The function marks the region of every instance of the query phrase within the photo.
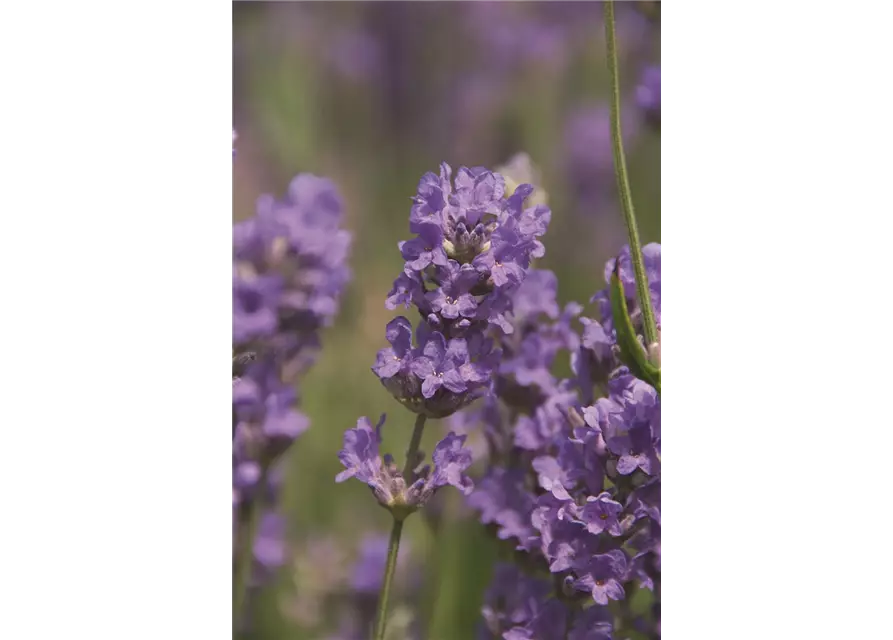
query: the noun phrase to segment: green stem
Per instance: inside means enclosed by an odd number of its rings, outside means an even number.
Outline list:
[[[403,525],[403,521],[394,519],[390,537],[384,578],[378,604],[374,640],[383,640],[385,637],[385,632],[387,617],[387,609],[393,577],[395,571]]]
[[[258,492],[244,507],[239,528],[238,546],[236,564],[233,579],[233,637],[237,636],[240,630],[241,617],[246,605],[249,582],[252,571],[254,554],[254,542],[259,526],[262,510],[260,502],[260,493],[266,484],[265,476],[262,476],[258,484]]]
[[[415,466],[415,459],[418,452],[426,419],[426,415],[419,414],[416,419],[410,443],[408,448],[406,462],[403,471],[403,477],[408,487],[412,482],[411,475]]]
[[[620,117],[620,95],[617,48],[615,31],[614,0],[607,0],[604,4],[605,27],[607,43],[607,59],[611,82],[611,132],[615,171],[623,215],[629,239],[631,259],[633,264],[640,307],[642,311],[645,337],[647,346],[658,342],[656,323],[652,306],[633,204],[622,140]]]
[[[385,572],[378,603],[374,636],[374,640],[384,640],[386,627],[388,603],[399,550],[399,545],[403,527],[403,520],[395,517],[393,523],[389,541]],[[403,472],[403,477],[408,487],[412,482],[412,473],[415,466],[414,462],[419,448],[426,419],[426,415],[418,414],[407,452],[407,457]]]

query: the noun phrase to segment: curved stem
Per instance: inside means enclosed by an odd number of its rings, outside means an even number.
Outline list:
[[[620,117],[620,97],[618,63],[613,0],[606,0],[604,4],[605,27],[607,44],[607,59],[611,82],[611,132],[615,171],[622,210],[629,240],[631,259],[633,264],[640,307],[642,311],[646,344],[650,345],[658,342],[658,336],[641,247],[632,199],[622,140]]]
[[[386,627],[388,605],[393,577],[395,572],[403,524],[403,520],[395,517],[390,536],[385,571],[378,603],[374,636],[374,640],[384,640]],[[407,452],[403,475],[408,486],[412,481],[411,475],[414,469],[416,457],[418,452],[426,419],[425,415],[419,414],[416,419],[410,443]]]
[[[265,483],[265,478],[263,474],[258,484],[258,492],[245,506],[240,519],[237,555],[233,578],[233,636],[236,637],[240,630],[240,624],[246,603],[250,577],[252,571],[254,555],[254,542],[259,526],[262,510],[259,498]]]

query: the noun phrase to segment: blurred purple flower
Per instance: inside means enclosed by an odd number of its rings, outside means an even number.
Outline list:
[[[353,81],[368,81],[378,77],[381,73],[382,57],[381,46],[378,39],[374,35],[360,29],[346,29],[335,33],[326,43],[325,48],[327,61],[333,70],[338,74]]]
[[[297,396],[294,386],[298,376],[312,363],[320,346],[320,330],[332,322],[350,272],[345,264],[351,236],[340,228],[343,213],[341,201],[331,181],[303,174],[293,179],[283,201],[267,196],[258,199],[256,216],[233,226],[233,351],[252,353],[232,390],[233,422],[234,553],[240,542],[241,526],[250,519],[252,507],[266,510],[254,546],[255,558],[263,576],[283,563],[285,554],[282,520],[268,509],[277,499],[279,479],[274,463],[309,425],[309,419],[297,409]]]
[[[285,538],[285,520],[281,515],[268,512],[261,519],[257,535],[254,542],[254,555],[259,564],[266,569],[276,569],[284,565],[286,559]]]
[[[578,198],[585,207],[593,207],[589,213],[598,214],[600,209],[613,204],[616,192],[610,122],[610,109],[607,104],[582,106],[571,112],[566,120],[565,137],[566,161],[572,184]],[[640,126],[634,111],[622,106],[621,117],[621,127],[625,150],[629,153],[639,135]]]
[[[643,71],[636,90],[636,101],[639,107],[645,113],[646,117],[660,124],[661,100],[661,70],[660,66],[649,66]]]
[[[372,596],[377,596],[382,583],[388,550],[388,535],[367,535],[361,540],[359,556],[353,566],[350,577],[350,587],[355,592]],[[398,555],[396,575],[406,577],[410,554],[409,541],[403,541]]]
[[[536,533],[531,525],[530,517],[535,505],[535,498],[531,490],[525,486],[525,474],[519,470],[491,466],[468,499],[468,505],[480,512],[480,520],[485,524],[490,524],[496,526],[497,536],[500,540],[516,539],[518,547],[528,548],[529,542]]]

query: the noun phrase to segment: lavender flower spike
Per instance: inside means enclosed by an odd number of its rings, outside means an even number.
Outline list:
[[[552,211],[543,204],[531,206],[532,184],[511,182],[511,192],[506,191],[506,178],[483,167],[460,167],[454,178],[451,168],[443,163],[438,174],[428,173],[421,178],[409,217],[414,238],[397,244],[405,263],[385,303],[388,308],[415,306],[422,319],[414,333],[410,320],[400,317],[388,324],[386,335],[391,346],[379,352],[373,370],[387,389],[402,404],[422,417],[445,418],[490,391],[501,358],[493,337],[512,332],[513,298],[531,270],[531,262],[546,253],[540,238],[546,233]],[[522,157],[512,169],[520,174],[532,174]]]
[[[386,415],[382,415],[377,425],[373,427],[367,417],[361,417],[357,422],[356,428],[345,431],[343,448],[337,456],[346,469],[336,476],[336,483],[354,477],[368,485],[381,505],[389,509],[399,521],[424,505],[441,486],[452,485],[467,495],[473,490],[473,482],[465,473],[472,461],[471,450],[463,446],[467,436],[449,433],[435,447],[432,457],[434,466],[427,465],[417,472],[409,486],[402,472],[398,470],[390,454],[380,456],[381,431]]]
[[[351,235],[341,227],[344,206],[332,181],[302,173],[293,179],[284,198],[263,195],[258,201],[256,215],[233,226],[232,292],[233,298],[233,448],[234,626],[243,613],[248,581],[268,579],[286,557],[284,527],[274,510],[279,487],[277,460],[309,425],[309,419],[299,411],[296,383],[313,362],[320,349],[322,329],[331,324],[338,309],[340,298],[350,274],[347,264]],[[233,129],[233,154],[237,134]]]

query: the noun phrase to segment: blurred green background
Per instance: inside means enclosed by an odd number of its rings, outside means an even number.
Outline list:
[[[390,397],[369,369],[384,341],[384,325],[398,313],[385,310],[384,301],[403,264],[396,243],[410,237],[407,216],[419,178],[445,161],[453,167],[483,165],[494,169],[518,152],[527,152],[538,169],[554,216],[545,241],[547,254],[536,266],[558,273],[560,303],[576,300],[587,306],[590,295],[603,286],[603,264],[625,241],[616,201],[605,109],[608,90],[601,3],[473,3],[443,2],[287,3],[241,2],[233,4],[233,125],[238,134],[233,185],[234,221],[253,216],[255,199],[264,192],[281,196],[294,175],[306,171],[334,179],[344,197],[347,226],[354,235],[351,265],[354,275],[335,326],[325,333],[322,357],[300,385],[301,407],[313,423],[287,455],[288,474],[282,507],[289,519],[289,539],[297,558],[307,554],[311,540],[323,538],[352,550],[364,533],[389,531],[390,519],[360,482],[334,483],[343,433],[365,414],[374,420],[386,411],[385,449],[402,458],[414,418]],[[499,550],[472,514],[463,508],[458,492],[444,490],[429,515],[443,515],[436,542],[423,516],[409,518],[405,531],[411,563],[424,569],[422,620],[426,640],[473,639],[483,593]],[[633,96],[640,71],[647,64],[660,64],[659,3],[657,19],[646,17],[653,3],[622,3],[617,7],[627,155],[642,242],[660,241],[660,133],[636,112]],[[286,612],[301,595],[291,568],[286,567],[277,583],[263,590],[254,602],[255,638],[321,638],[325,635],[300,625]],[[443,424],[429,421],[423,448],[428,452],[444,432]]]

